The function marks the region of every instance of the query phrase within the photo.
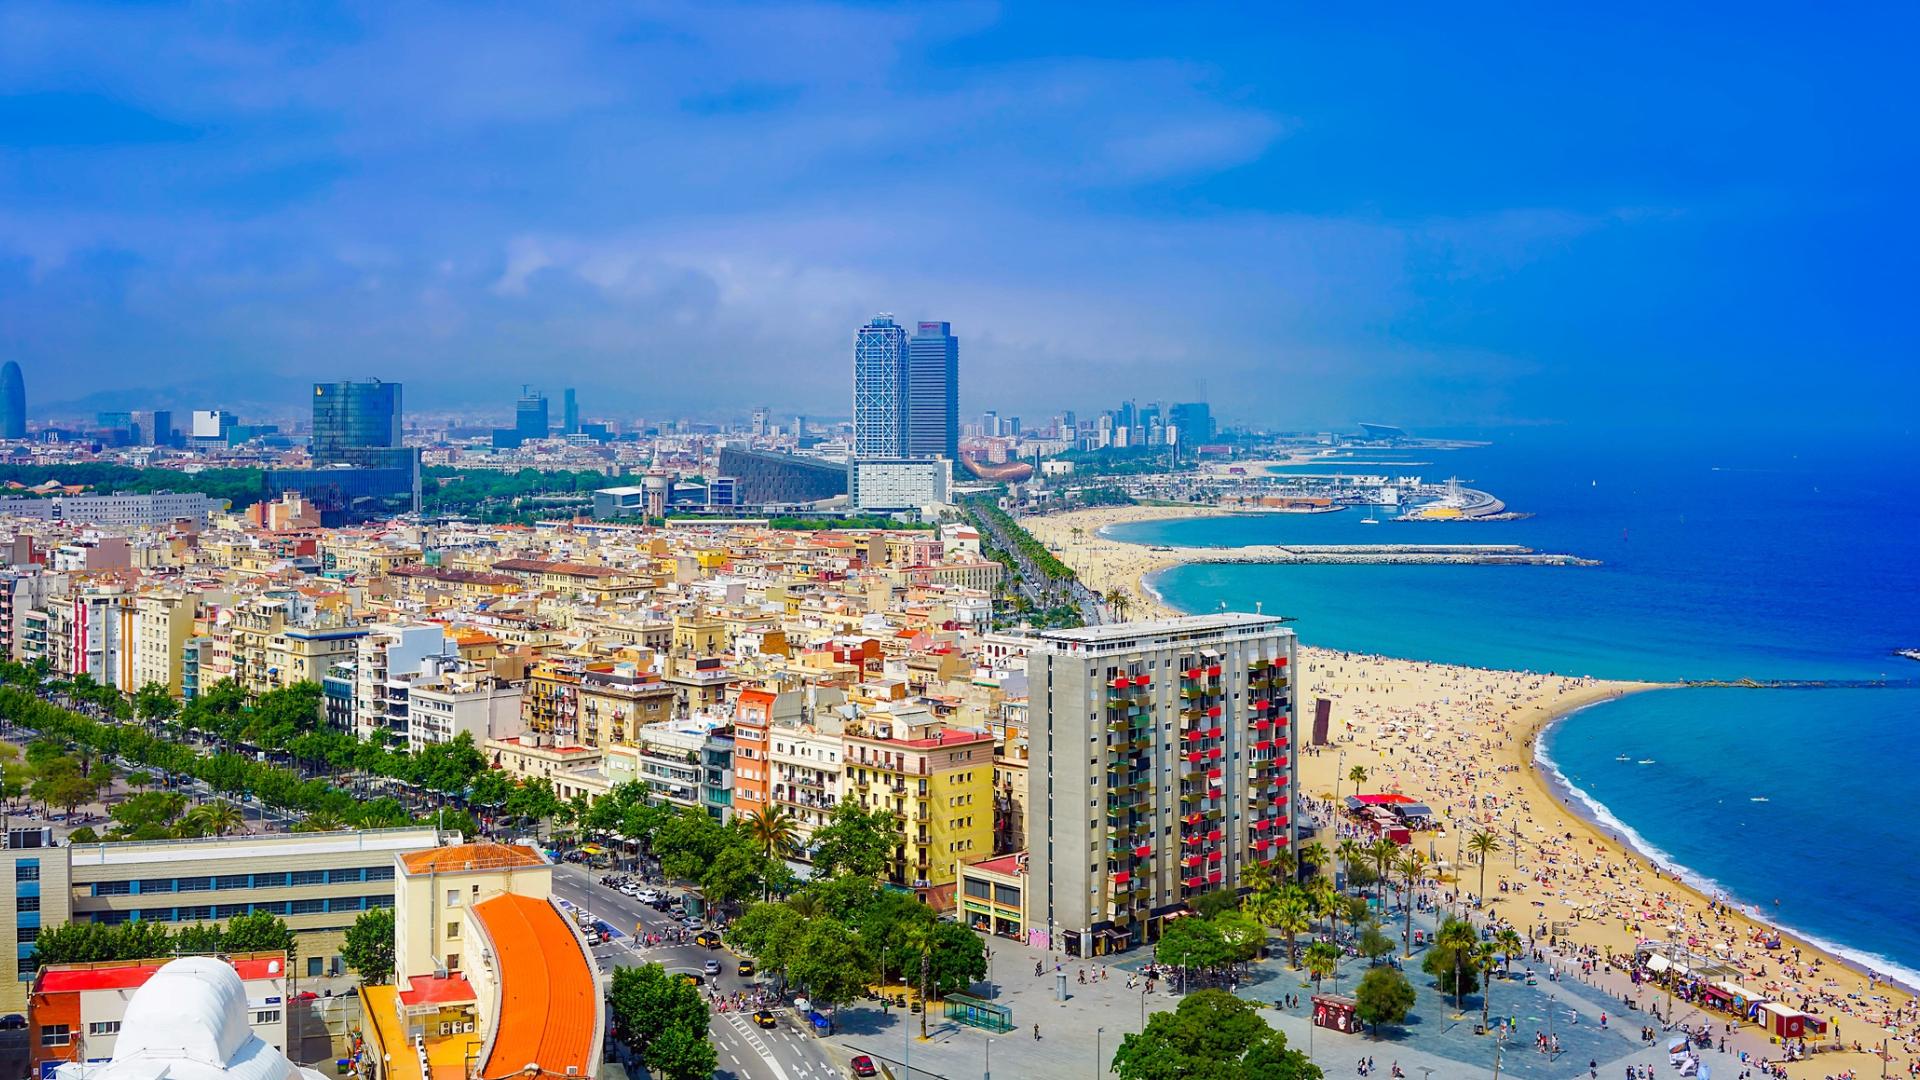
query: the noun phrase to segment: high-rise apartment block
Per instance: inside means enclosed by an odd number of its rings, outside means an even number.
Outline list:
[[[1248,867],[1284,855],[1294,846],[1295,635],[1275,616],[1223,613],[1041,633],[1029,656],[1030,701],[1029,918],[1071,954],[1089,956],[1126,941],[1137,945],[1157,940],[1163,919],[1208,891],[1237,889]]]
[[[858,331],[855,344],[854,457],[902,457],[905,453],[907,425],[906,331],[888,314],[882,313]]]
[[[958,405],[958,341],[947,322],[921,321],[907,346],[906,453],[916,457],[940,457],[957,461],[959,428]]]

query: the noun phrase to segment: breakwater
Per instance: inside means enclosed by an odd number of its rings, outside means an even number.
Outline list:
[[[1568,554],[1544,552],[1520,545],[1432,544],[1360,544],[1352,545],[1259,545],[1224,548],[1154,546],[1152,552],[1170,562],[1205,563],[1314,564],[1391,564],[1406,565],[1441,564],[1493,564],[1595,566],[1599,561]]]

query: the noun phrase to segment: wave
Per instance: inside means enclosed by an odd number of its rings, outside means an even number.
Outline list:
[[[1908,968],[1886,956],[1836,942],[1779,922],[1759,905],[1737,897],[1720,882],[1681,863],[1623,821],[1606,806],[1572,781],[1560,768],[1547,749],[1547,731],[1575,715],[1604,702],[1598,702],[1556,716],[1535,736],[1533,756],[1547,778],[1549,791],[1565,794],[1560,800],[1579,817],[1604,830],[1634,853],[1708,897],[1717,897],[1766,925],[1777,925],[1801,941],[1914,992],[1920,992],[1920,970]]]

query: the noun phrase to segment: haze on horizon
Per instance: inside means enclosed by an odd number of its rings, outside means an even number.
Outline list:
[[[1223,420],[1304,426],[1364,417],[1424,426],[1544,422],[1904,428],[1915,389],[1915,85],[1907,57],[1917,9],[1613,6],[1587,14],[1410,5],[1353,19],[1269,7],[981,5],[689,4],[273,7],[22,3],[0,7],[0,355],[25,367],[33,408],[161,386],[212,407],[221,395],[279,397],[307,379],[377,376],[406,381],[410,409],[509,404],[520,382],[580,386],[584,409],[660,415],[761,405],[828,416],[847,412],[851,336],[874,311],[952,322],[963,343],[963,410],[1052,411],[1207,396]]]

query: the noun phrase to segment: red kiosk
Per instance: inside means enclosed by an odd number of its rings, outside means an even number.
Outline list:
[[[1311,997],[1313,1010],[1312,1021],[1314,1025],[1346,1033],[1359,1033],[1361,1025],[1355,1014],[1356,1003],[1354,999],[1345,996],[1316,994]]]

